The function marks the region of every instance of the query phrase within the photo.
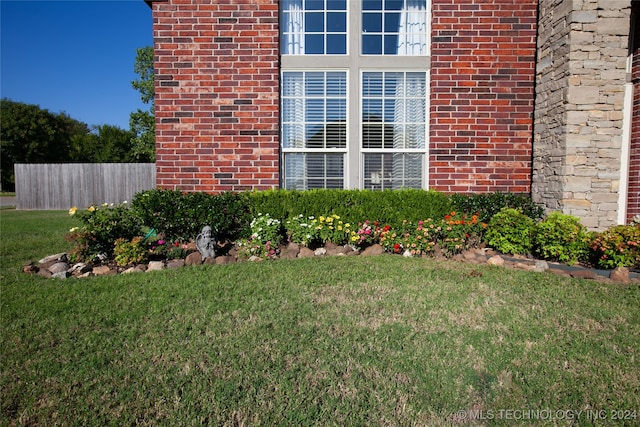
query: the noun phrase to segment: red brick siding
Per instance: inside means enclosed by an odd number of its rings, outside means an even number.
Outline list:
[[[635,22],[633,26],[634,34],[632,34],[633,40],[632,75],[633,89],[633,106],[631,130],[629,176],[627,208],[627,219],[628,221],[635,216],[640,214],[640,7],[634,2],[633,18]]]
[[[432,42],[430,152],[430,188],[451,192],[530,192],[532,160],[532,144],[537,18],[537,0],[433,0]]]
[[[279,141],[278,2],[269,0],[172,0],[152,3],[156,75],[155,102],[157,187],[193,191],[217,192],[230,190],[267,189],[279,186]]]

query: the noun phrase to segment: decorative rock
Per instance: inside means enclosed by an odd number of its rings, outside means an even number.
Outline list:
[[[39,271],[39,267],[32,263],[30,263],[24,266],[23,267],[23,271],[24,273],[33,274],[38,272]]]
[[[189,266],[200,265],[201,265],[203,261],[202,258],[201,254],[198,252],[193,252],[187,256],[185,260],[185,264]]]
[[[317,256],[324,256],[327,252],[327,250],[325,248],[321,247],[319,248],[318,248],[314,251],[314,255]]]
[[[50,278],[52,275],[47,269],[43,268],[41,268],[37,273],[37,274],[46,278]]]
[[[204,260],[204,264],[211,265],[215,265],[216,263],[216,258],[214,257],[206,257]]]
[[[65,270],[66,271],[62,271],[54,273],[51,276],[52,279],[61,279],[63,280],[68,278],[70,274]]]
[[[570,276],[574,278],[589,279],[594,279],[598,276],[597,275],[596,273],[590,270],[578,270],[570,272]]]
[[[165,268],[165,265],[163,261],[150,261],[148,265],[147,272],[153,271],[157,271],[162,270]]]
[[[254,262],[259,262],[263,261],[263,258],[262,258],[254,255],[249,258],[249,261]]]
[[[409,251],[408,249],[404,251],[403,256],[404,257],[411,257],[413,256],[410,250]]]
[[[487,260],[487,264],[489,265],[496,266],[504,266],[505,261],[504,260],[500,255],[494,255]]]
[[[549,270],[549,266],[547,262],[543,260],[539,260],[535,262],[534,272],[541,272],[539,273],[545,272]]]
[[[126,274],[137,273],[143,272],[135,266],[133,267],[131,267],[123,271],[122,270],[122,274]]]
[[[112,271],[109,266],[103,265],[102,266],[98,266],[93,268],[92,273],[95,275],[107,275],[116,274],[115,270]]]
[[[47,269],[54,275],[58,273],[65,272],[69,269],[69,265],[65,262],[57,262],[53,264]]]
[[[185,263],[186,262],[182,259],[175,259],[167,261],[166,267],[169,269],[174,269],[184,267]]]
[[[520,269],[523,270],[530,271],[534,270],[535,267],[529,264],[524,263],[520,262],[516,262],[518,263],[514,263],[514,268]]]
[[[220,265],[225,265],[231,263],[233,263],[237,260],[233,257],[231,256],[220,256],[215,258],[215,264]]]
[[[314,251],[306,247],[301,247],[299,252],[298,254],[298,258],[307,258],[314,257],[315,255]]]
[[[384,253],[384,249],[381,245],[377,244],[375,244],[366,248],[361,254],[363,256],[375,256],[380,255]]]
[[[84,263],[76,263],[68,270],[72,275],[77,276],[78,276],[87,272],[90,272],[93,268]]]
[[[62,262],[66,262],[68,261],[67,254],[65,253],[58,253],[60,254],[51,255],[39,260],[39,264],[44,264],[53,263],[58,261]]]
[[[630,283],[630,273],[628,268],[626,267],[616,267],[615,269],[610,272],[610,276],[609,276],[611,280],[617,283],[621,283],[626,284]]]
[[[298,244],[291,242],[286,247],[281,253],[280,257],[283,259],[294,259],[297,257],[300,250],[300,246]]]

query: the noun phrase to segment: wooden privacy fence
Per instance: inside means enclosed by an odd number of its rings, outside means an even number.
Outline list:
[[[136,193],[155,188],[155,163],[107,163],[93,164],[77,163],[75,164],[15,164],[14,169],[15,174],[16,208],[27,210],[65,210],[75,206],[82,209],[92,205],[99,205],[105,203],[120,203],[131,200]]]

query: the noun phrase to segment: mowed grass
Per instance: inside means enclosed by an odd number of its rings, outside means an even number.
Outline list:
[[[640,406],[640,290],[637,285],[621,286],[459,263],[385,255],[377,257],[339,257],[195,267],[149,273],[61,281],[21,274],[22,262],[67,249],[64,234],[76,223],[63,212],[1,211],[1,246],[0,343],[2,350],[0,385],[1,425],[446,425],[468,422],[481,425],[591,425],[587,412],[571,420],[557,418],[568,411],[607,410],[607,419],[597,421],[598,425],[638,425]],[[533,420],[514,420],[511,411],[542,411]],[[625,420],[612,420],[614,410],[629,411]]]

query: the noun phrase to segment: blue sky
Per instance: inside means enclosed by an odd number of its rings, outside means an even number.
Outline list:
[[[64,112],[73,118],[89,125],[109,124],[129,130],[129,114],[139,108],[146,110],[148,106],[140,102],[139,93],[132,88],[130,82],[138,77],[133,70],[137,48],[153,45],[151,10],[143,0],[72,0],[66,1],[0,0],[0,96],[28,104],[35,104],[54,113]]]

